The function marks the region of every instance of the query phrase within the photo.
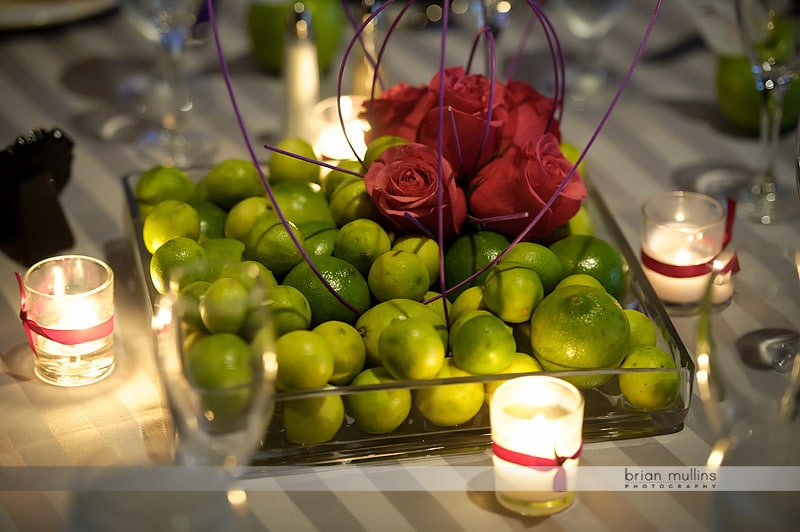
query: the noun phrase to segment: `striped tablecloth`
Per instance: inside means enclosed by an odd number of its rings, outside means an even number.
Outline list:
[[[77,243],[69,251],[105,258],[115,271],[117,282],[117,368],[107,380],[85,388],[63,389],[47,386],[33,376],[31,355],[18,319],[19,295],[13,273],[24,271],[24,266],[0,254],[0,461],[0,530],[90,530],[89,520],[117,515],[133,530],[199,529],[191,519],[216,518],[223,529],[326,530],[494,529],[581,530],[704,530],[711,527],[714,493],[707,490],[583,490],[570,510],[548,518],[524,518],[502,510],[491,491],[491,455],[488,451],[389,462],[391,483],[363,466],[341,466],[338,470],[257,471],[240,482],[247,494],[247,510],[225,504],[209,478],[197,483],[168,468],[170,449],[168,414],[153,366],[148,310],[142,273],[135,260],[120,176],[143,166],[124,131],[131,118],[123,103],[147,74],[153,48],[118,10],[69,25],[0,35],[0,142],[7,144],[27,129],[61,127],[75,142],[71,181],[60,198]],[[633,248],[637,248],[641,203],[659,191],[681,188],[679,178],[704,164],[753,165],[759,148],[755,138],[737,135],[726,126],[715,104],[715,57],[701,45],[667,59],[642,61],[588,156],[589,171]],[[736,348],[751,332],[767,328],[800,329],[800,290],[795,253],[800,247],[800,221],[765,227],[738,220],[733,239],[741,264],[732,305],[712,318],[718,354],[734,387],[736,402],[763,412],[785,387],[786,375],[745,366]],[[278,137],[283,97],[282,81],[260,74],[249,53],[241,3],[223,3],[219,26],[238,102],[256,145]],[[696,397],[683,430],[671,435],[587,445],[580,461],[583,466],[622,468],[704,466],[714,437]],[[212,46],[208,43],[189,50],[190,86],[197,104],[191,122],[218,132],[219,157],[247,157]],[[440,44],[437,31],[403,31],[385,61],[391,82],[425,83],[435,70]],[[619,71],[629,66],[656,2],[637,0],[603,45],[603,53]],[[676,3],[666,1],[644,56],[695,38],[694,28]],[[581,148],[591,138],[604,109],[567,109],[562,126],[565,139]],[[120,465],[157,464],[168,469],[102,469],[123,476],[99,499],[86,496],[87,468]],[[519,14],[498,41],[502,57],[508,57],[526,17]],[[790,180],[792,176],[792,135],[785,136],[776,168]],[[453,39],[447,48],[449,64],[465,64],[470,41]],[[694,346],[696,317],[673,319],[686,346]],[[126,476],[141,473],[152,481],[143,492],[119,493],[119,486],[137,485]],[[519,72],[522,78],[536,74],[536,54],[526,55]],[[324,96],[333,94],[334,76],[328,74],[323,83]],[[456,22],[466,27],[472,22],[462,15]],[[127,529],[118,523],[105,529]],[[513,12],[524,12],[517,1]]]

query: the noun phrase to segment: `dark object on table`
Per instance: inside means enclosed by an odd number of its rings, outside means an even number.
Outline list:
[[[74,245],[74,238],[58,199],[58,195],[68,182],[71,171],[73,141],[60,129],[35,129],[17,137],[15,141],[0,152],[0,247],[7,255],[27,266]]]

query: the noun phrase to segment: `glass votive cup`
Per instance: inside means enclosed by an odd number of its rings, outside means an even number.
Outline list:
[[[44,382],[60,386],[71,387],[87,385],[98,381],[109,375],[115,364],[113,332],[114,328],[114,275],[110,267],[99,259],[78,255],[66,255],[45,259],[31,266],[21,278],[21,316],[34,356],[34,372]]]
[[[579,457],[582,447],[584,397],[576,387],[563,379],[535,375],[515,378],[507,381],[497,388],[490,401],[490,418],[493,454],[493,464],[496,498],[503,507],[522,515],[545,516],[565,510],[573,503]]]
[[[357,157],[363,157],[367,148],[364,136],[370,127],[366,121],[358,117],[365,97],[352,95],[344,95],[338,98],[335,96],[324,99],[315,106],[312,113],[313,143],[316,152],[327,160],[351,160]],[[338,111],[341,105],[341,119]]]
[[[670,313],[676,315],[690,315],[699,312],[700,303],[713,273],[721,270],[720,255],[725,244],[726,212],[722,205],[712,197],[701,193],[685,191],[672,191],[649,198],[642,207],[641,257],[643,270],[656,293]],[[717,274],[712,287],[711,297],[716,310],[730,304],[733,293],[733,280],[729,272]]]

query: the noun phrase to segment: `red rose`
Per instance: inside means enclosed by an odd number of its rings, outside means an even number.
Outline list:
[[[559,141],[555,135],[546,134],[534,142],[528,143],[523,146],[511,145],[505,153],[482,168],[470,185],[469,202],[469,213],[478,220],[527,213],[527,217],[481,222],[484,227],[504,234],[515,239],[542,209],[574,165],[562,154]],[[565,223],[577,213],[588,192],[577,170],[560,194],[531,230],[525,235],[524,240],[535,240],[548,235],[555,229]]]
[[[500,137],[499,132],[506,114],[502,105],[504,90],[504,85],[497,80],[494,85],[494,93],[491,92],[492,84],[489,79],[481,75],[467,75],[461,67],[446,69],[443,77],[436,73],[429,85],[429,92],[435,95],[434,104],[420,122],[416,141],[438,149],[439,126],[439,102],[440,78],[444,82],[442,131],[444,156],[458,169],[460,175],[471,175],[493,157]],[[486,121],[491,107],[491,122],[487,130]]]
[[[410,142],[416,141],[419,124],[435,101],[435,95],[430,92],[427,87],[413,87],[404,83],[398,83],[387,90],[378,98],[364,102],[364,109],[359,117],[368,121],[371,126],[371,130],[367,135],[367,142],[384,135],[395,135],[404,138]]]
[[[438,153],[428,146],[416,143],[388,147],[370,166],[364,178],[367,193],[372,197],[382,214],[401,232],[421,232],[418,224],[426,228],[434,237],[438,236],[438,192],[439,187],[438,166]],[[442,207],[445,238],[458,233],[466,218],[466,203],[464,192],[456,185],[454,171],[447,161],[443,159],[442,176],[445,187],[442,192]],[[417,223],[408,218],[407,214],[413,216]]]
[[[506,84],[504,94],[504,105],[506,113],[502,132],[501,149],[505,149],[511,144],[524,145],[537,139],[545,133],[550,133],[560,140],[561,136],[558,122],[553,115],[554,100],[541,94],[526,83],[511,81]]]

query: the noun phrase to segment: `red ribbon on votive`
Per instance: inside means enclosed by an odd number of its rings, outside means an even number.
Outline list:
[[[563,492],[567,490],[567,483],[566,472],[562,466],[568,459],[578,459],[582,451],[583,441],[581,441],[577,450],[573,455],[565,457],[561,457],[556,454],[554,458],[545,458],[522,453],[508,449],[492,441],[492,450],[495,456],[510,463],[535,469],[544,472],[557,468],[556,474],[553,480],[553,491]]]
[[[87,328],[67,330],[46,328],[39,325],[28,317],[27,308],[27,296],[21,274],[15,273],[20,289],[20,319],[28,337],[29,343],[35,355],[38,356],[32,334],[35,333],[55,342],[66,345],[75,345],[101,339],[113,332],[114,326],[114,318],[113,314],[105,321],[97,325]]]
[[[712,272],[714,262],[719,255],[706,263],[694,265],[679,265],[669,264],[656,260],[641,249],[641,260],[643,265],[653,271],[666,276],[676,278],[686,278],[702,276]],[[722,246],[722,251],[726,248],[732,237],[733,226],[735,219],[736,201],[728,197],[727,202],[727,214]],[[740,269],[737,254],[733,252],[730,258],[724,266],[718,271],[721,273],[737,273]]]

